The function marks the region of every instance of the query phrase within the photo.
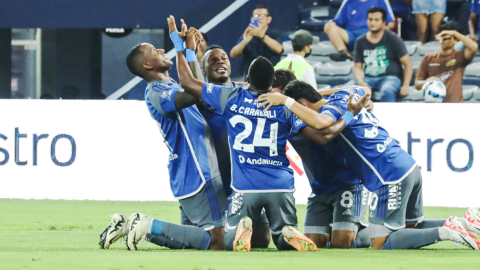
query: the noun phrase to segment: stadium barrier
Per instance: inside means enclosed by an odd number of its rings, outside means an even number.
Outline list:
[[[143,101],[6,100],[0,100],[0,198],[91,200],[128,200],[169,201],[174,200],[169,185],[167,165],[169,155],[157,126],[149,114]],[[465,104],[377,103],[373,112],[393,138],[399,141],[402,147],[413,155],[421,167],[423,178],[424,206],[464,207],[476,204],[480,183],[478,166],[474,161],[474,152],[480,144],[476,122],[470,117],[459,117],[477,114],[480,104]],[[288,154],[294,163],[297,190],[295,194],[297,203],[305,204],[310,191],[308,183],[300,162],[290,148]],[[381,149],[383,142],[376,146]]]

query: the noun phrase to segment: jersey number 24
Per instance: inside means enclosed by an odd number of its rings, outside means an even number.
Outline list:
[[[242,143],[243,140],[249,137],[252,132],[253,128],[253,124],[251,120],[243,116],[239,115],[235,115],[229,120],[230,124],[234,127],[239,123],[243,124],[245,128],[243,132],[239,133],[235,138],[233,149],[250,153],[254,153],[255,151],[254,147],[269,147],[270,152],[270,156],[278,156],[277,145],[278,122],[274,123],[270,125],[270,138],[264,138],[263,135],[265,127],[266,119],[262,118],[257,118],[257,124],[252,144],[246,144]]]

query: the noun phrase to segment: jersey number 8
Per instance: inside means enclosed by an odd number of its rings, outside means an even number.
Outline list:
[[[245,117],[240,115],[236,115],[229,120],[229,121],[233,127],[240,123],[244,125],[245,128],[243,132],[239,133],[235,138],[233,149],[250,153],[255,153],[254,147],[269,147],[270,151],[270,156],[278,156],[277,145],[278,122],[274,123],[270,125],[270,138],[263,138],[264,129],[265,127],[266,119],[262,118],[258,118],[257,122],[257,126],[255,132],[253,142],[252,144],[246,144],[242,143],[243,140],[249,137],[252,132],[253,126],[252,121]]]

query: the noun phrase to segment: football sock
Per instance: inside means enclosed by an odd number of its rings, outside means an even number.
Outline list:
[[[146,239],[150,242],[157,245],[166,247],[172,249],[186,249],[191,248],[186,246],[185,245],[178,242],[165,237],[160,235],[152,234],[148,234]]]
[[[283,234],[280,234],[278,239],[277,248],[279,250],[296,250],[296,249],[285,241]]]
[[[430,228],[443,227],[444,224],[446,219],[427,219],[417,224],[416,229],[425,229]]]
[[[394,232],[389,236],[387,240],[384,244],[381,249],[385,250],[402,249],[417,249],[421,247],[430,245],[442,240],[439,235],[439,228],[431,228],[429,229],[402,229]]]
[[[352,248],[367,248],[371,246],[371,235],[369,227],[365,227],[361,226],[363,227],[358,231],[356,238],[353,243],[351,247]]]
[[[150,229],[151,234],[159,235],[175,241],[188,247],[200,250],[207,250],[211,240],[210,234],[201,228],[194,226],[190,226],[175,224],[161,221],[159,220],[153,219]]]

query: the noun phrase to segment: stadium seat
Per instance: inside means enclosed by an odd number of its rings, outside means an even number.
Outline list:
[[[463,93],[462,91],[464,101],[469,101],[474,95],[474,93],[478,91],[479,87],[474,85],[463,85]]]
[[[431,41],[422,45],[417,48],[417,51],[420,56],[424,56],[427,54],[432,52],[441,50],[441,48],[439,42],[435,41]]]
[[[409,54],[410,55],[414,55],[417,50],[418,47],[422,45],[421,42],[417,41],[404,41],[404,43]]]
[[[419,90],[416,90],[414,86],[410,86],[409,88],[410,92],[408,96],[405,97],[401,100],[404,102],[413,102],[424,101],[423,91]]]
[[[337,51],[333,45],[330,41],[324,41],[317,43],[313,44],[312,49],[312,55],[316,55],[327,56],[333,53],[336,53]]]
[[[329,62],[318,66],[315,68],[315,72],[319,75],[326,76],[346,76],[351,74],[352,72],[353,66],[353,62]]]
[[[474,95],[473,95],[475,100],[480,101],[480,88],[478,88],[474,91]]]
[[[472,63],[467,66],[464,73],[464,76],[473,77],[480,77],[480,62],[474,62],[476,63]]]

